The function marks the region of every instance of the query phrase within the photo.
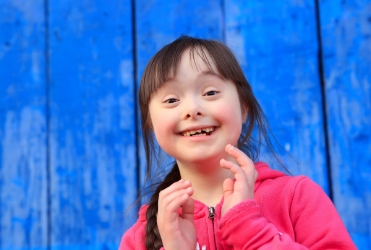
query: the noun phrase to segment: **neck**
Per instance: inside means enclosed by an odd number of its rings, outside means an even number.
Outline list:
[[[229,171],[222,168],[218,160],[217,162],[199,163],[188,163],[186,164],[178,162],[178,165],[182,179],[191,181],[194,192],[192,198],[197,200],[201,202],[210,207],[215,205],[219,203],[223,195],[223,183],[226,178],[234,179],[233,174]]]

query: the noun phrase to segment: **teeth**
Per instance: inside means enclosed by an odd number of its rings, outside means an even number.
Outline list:
[[[197,130],[192,130],[185,132],[183,132],[183,136],[193,136],[197,134],[197,133],[200,134],[203,132],[210,133],[208,132],[213,132],[215,130],[214,127],[208,127],[210,128],[206,128]]]
[[[206,128],[202,130],[207,133],[215,131],[214,130],[214,128],[212,127],[210,128]]]

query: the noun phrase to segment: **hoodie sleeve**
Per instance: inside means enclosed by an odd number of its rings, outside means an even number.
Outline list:
[[[296,235],[296,241],[307,246],[311,249],[343,249],[350,250],[357,249],[352,240],[335,207],[332,202],[320,186],[308,178],[302,178],[297,184],[293,194],[290,215]]]
[[[261,215],[260,208],[256,203],[255,200],[247,200],[237,205],[227,212],[222,218],[220,222],[219,227],[222,239],[227,244],[226,249],[232,248],[237,250],[244,249],[309,249],[291,240],[290,236],[282,233],[271,223],[270,223]]]
[[[227,212],[221,219],[219,224],[220,236],[227,245],[226,248],[241,249],[321,249],[347,249],[351,250],[356,248],[331,201],[319,186],[307,178],[302,178],[295,186],[291,197],[290,216],[295,234],[295,239],[292,239],[289,235],[279,231],[275,225],[269,222],[262,216],[260,207],[255,200],[247,200],[237,205]],[[274,207],[269,209],[275,209]]]

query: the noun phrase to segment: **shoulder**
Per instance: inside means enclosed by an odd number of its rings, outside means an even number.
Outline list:
[[[306,176],[303,175],[295,176],[286,175],[286,174],[280,171],[271,169],[267,164],[259,162],[255,164],[259,176],[256,182],[255,191],[258,197],[266,202],[266,199],[272,199],[276,201],[274,202],[280,201],[280,203],[286,203],[287,205],[291,205],[291,203],[296,203],[310,200],[314,198],[322,200],[329,200],[327,195],[319,185]]]
[[[261,187],[262,188],[267,188],[278,189],[281,193],[285,188],[286,192],[291,193],[295,191],[299,184],[299,188],[303,185],[304,187],[309,186],[315,185],[316,184],[307,177],[302,175],[296,176],[287,175],[281,171],[276,170],[269,167],[266,163],[262,162],[255,163],[255,167],[258,172],[258,177],[256,183],[257,189]]]
[[[326,193],[322,188],[322,187],[309,178],[304,176],[298,177],[292,188],[292,210],[299,209],[299,211],[304,208],[308,210],[312,209],[312,212],[320,210],[334,211],[335,213],[335,208],[331,200]],[[318,204],[322,204],[319,209]]]
[[[146,204],[142,206],[141,207],[138,214],[138,222],[145,222],[146,220],[146,213],[148,208],[148,204]]]
[[[148,206],[149,205],[145,205],[140,208],[139,213],[138,220],[123,234],[120,245],[120,250],[129,249],[145,249],[144,244],[146,221],[146,213]]]
[[[256,194],[258,203],[267,208],[268,208],[274,205],[277,208],[275,213],[288,213],[288,214],[293,222],[305,218],[315,218],[317,215],[319,219],[317,222],[325,218],[329,213],[337,217],[337,212],[332,202],[322,187],[308,177],[303,175],[295,176],[290,176],[276,170],[273,170],[268,167],[261,172],[263,172],[262,177],[256,186]],[[325,214],[324,211],[328,211]]]
[[[139,232],[141,228],[145,226],[146,222],[146,212],[148,208],[148,205],[143,205],[140,209],[138,213],[138,218],[136,222],[134,224],[127,232],[136,233],[139,229]]]
[[[134,235],[143,233],[145,231],[146,219],[146,213],[148,206],[149,205],[143,205],[140,209],[138,214],[138,218],[136,222],[125,232],[125,234]]]

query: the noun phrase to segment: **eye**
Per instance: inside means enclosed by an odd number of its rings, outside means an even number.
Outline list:
[[[215,95],[219,93],[218,91],[212,90],[213,91],[209,91],[204,94],[204,96],[211,96]]]
[[[164,103],[166,103],[170,104],[174,103],[178,101],[176,98],[170,98],[164,101]]]

